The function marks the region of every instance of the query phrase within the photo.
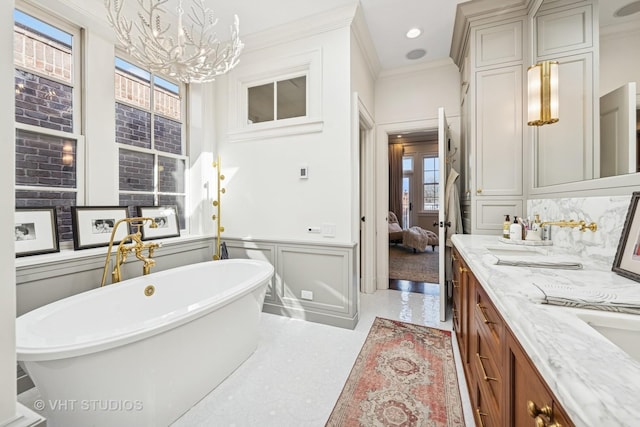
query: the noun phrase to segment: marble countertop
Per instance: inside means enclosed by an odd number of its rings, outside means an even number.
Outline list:
[[[584,289],[588,294],[598,291],[614,294],[620,292],[640,300],[640,283],[636,282],[613,273],[610,266],[605,266],[588,257],[580,257],[584,269],[570,270],[497,265],[487,261],[491,255],[489,249],[511,246],[500,242],[497,236],[457,234],[452,237],[452,241],[477,278],[510,328],[574,423],[578,426],[640,426],[640,363],[605,338],[575,315],[580,312],[605,313],[597,310],[589,310],[549,305],[540,303],[543,295],[535,284],[553,285],[558,284]],[[544,248],[550,257],[543,260],[577,257],[565,249],[549,246]]]

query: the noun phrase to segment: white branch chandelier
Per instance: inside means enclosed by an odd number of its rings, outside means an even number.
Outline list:
[[[227,46],[222,46],[214,30],[218,20],[214,18],[212,10],[206,7],[203,0],[192,0],[189,14],[185,14],[180,0],[177,10],[177,31],[171,31],[171,17],[162,6],[170,0],[136,0],[139,7],[136,21],[122,14],[125,0],[104,0],[109,22],[114,29],[118,39],[130,55],[154,72],[171,77],[185,83],[203,83],[213,81],[216,76],[226,73],[236,65],[243,45],[239,38],[239,21],[237,15],[231,28],[231,38]]]

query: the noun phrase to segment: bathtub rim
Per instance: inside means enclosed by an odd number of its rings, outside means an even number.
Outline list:
[[[178,327],[202,317],[215,310],[247,295],[264,286],[265,293],[267,282],[273,277],[274,269],[272,264],[264,260],[241,259],[227,259],[186,265],[153,273],[145,276],[140,276],[101,288],[100,287],[58,300],[23,314],[16,319],[16,357],[19,362],[42,362],[86,355],[115,348],[153,336]],[[36,323],[53,310],[58,310],[87,299],[93,299],[98,292],[117,292],[119,287],[126,286],[138,286],[140,281],[161,277],[179,272],[199,265],[211,263],[255,264],[264,267],[254,276],[235,284],[233,288],[222,293],[214,294],[209,298],[202,301],[214,300],[197,308],[153,324],[135,328],[120,334],[112,334],[106,337],[76,343],[46,346],[28,346],[20,344],[19,339],[21,334],[29,334],[27,329],[29,325]]]

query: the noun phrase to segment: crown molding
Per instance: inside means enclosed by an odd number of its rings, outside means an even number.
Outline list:
[[[370,72],[375,79],[381,71],[381,65],[367,25],[361,8],[358,3],[352,23],[351,28],[352,33],[360,49],[364,54],[366,62]]]
[[[443,58],[418,64],[405,66],[382,70],[379,75],[379,78],[390,78],[398,76],[404,76],[408,74],[417,73],[423,72],[427,70],[449,66],[456,66],[451,58]]]
[[[476,0],[457,4],[450,56],[459,68],[461,67],[464,59],[464,46],[470,35],[470,27],[471,23],[478,20],[516,12],[529,11],[531,3],[537,0]]]
[[[243,36],[242,40],[245,45],[244,52],[257,51],[272,46],[291,42],[291,41],[312,36],[326,32],[349,27],[353,20],[356,10],[357,4],[337,8],[329,11],[313,15],[262,31]]]

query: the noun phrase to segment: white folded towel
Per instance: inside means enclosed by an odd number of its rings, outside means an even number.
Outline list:
[[[569,307],[591,309],[606,311],[623,313],[640,314],[640,298],[636,295],[625,295],[606,293],[598,289],[582,288],[556,284],[551,286],[540,283],[532,283],[540,291],[542,295],[534,299],[543,304],[557,305]]]
[[[582,269],[583,265],[579,261],[567,258],[557,258],[551,259],[548,257],[532,256],[498,256],[490,254],[486,254],[483,259],[490,264],[508,266],[530,267],[537,268],[574,269]]]

